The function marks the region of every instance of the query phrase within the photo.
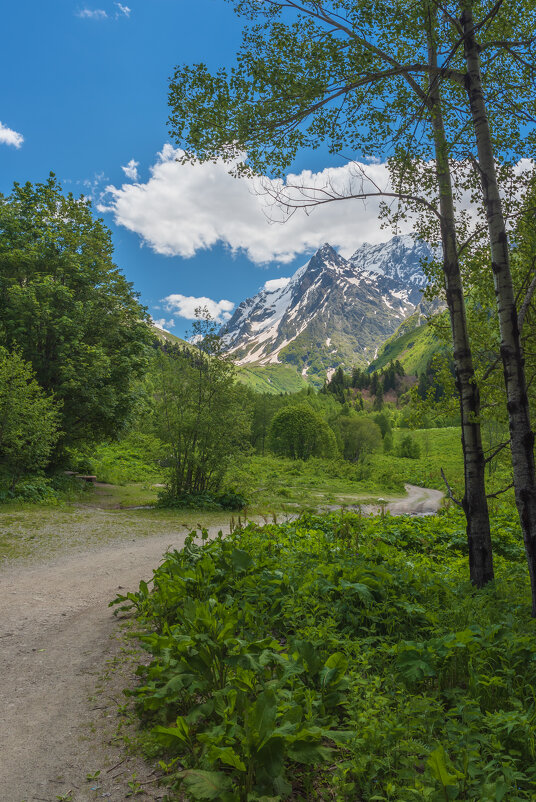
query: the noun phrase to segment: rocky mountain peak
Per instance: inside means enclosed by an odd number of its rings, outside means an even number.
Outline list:
[[[306,264],[300,268],[287,280],[275,280],[253,297],[241,303],[222,331],[224,342],[238,364],[265,364],[283,362],[293,364],[306,378],[323,377],[328,370],[344,365],[368,364],[382,344],[415,309],[420,300],[426,279],[422,270],[422,262],[431,253],[429,247],[411,237],[395,237],[388,242],[377,245],[366,244],[357,249],[350,259],[345,259],[328,243],[324,243]]]

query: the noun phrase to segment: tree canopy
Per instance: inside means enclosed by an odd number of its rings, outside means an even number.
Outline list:
[[[333,432],[325,420],[307,403],[286,406],[278,411],[272,420],[269,435],[270,447],[275,454],[292,458],[305,460],[313,456],[333,456],[336,451],[336,442]]]
[[[50,455],[59,436],[58,422],[60,417],[59,410],[53,399],[47,396],[37,383],[30,365],[24,361],[17,352],[10,354],[5,348],[0,347],[0,477],[13,490],[21,478],[28,474],[36,474],[47,465]]]
[[[10,196],[0,195],[0,345],[17,350],[31,364],[39,385],[58,400],[61,410],[62,446],[114,436],[122,429],[136,400],[136,382],[145,369],[147,347],[151,339],[145,310],[139,303],[131,285],[114,263],[110,230],[93,217],[90,203],[86,199],[64,194],[52,173],[46,183],[15,185]]]

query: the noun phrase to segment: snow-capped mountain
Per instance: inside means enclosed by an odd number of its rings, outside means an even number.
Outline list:
[[[377,272],[389,278],[395,279],[404,283],[410,283],[422,288],[426,286],[427,280],[422,269],[422,263],[432,258],[432,251],[428,245],[421,240],[417,240],[410,235],[394,236],[389,242],[373,245],[365,243],[356,250],[349,260],[356,268],[369,271]]]
[[[364,245],[356,251],[350,259],[345,259],[326,242],[306,264],[298,269],[291,278],[272,281],[255,296],[241,303],[222,331],[227,350],[239,365],[285,363],[294,365],[306,378],[318,378],[340,365],[351,366],[370,362],[380,346],[415,309],[420,300],[426,280],[421,268],[421,260],[431,257],[431,251],[425,244],[415,242],[412,237],[396,237],[379,246]]]

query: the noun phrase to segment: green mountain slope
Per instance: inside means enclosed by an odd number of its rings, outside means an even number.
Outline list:
[[[239,381],[249,387],[256,392],[276,394],[297,392],[305,387],[309,386],[309,383],[298,373],[294,367],[282,364],[269,364],[265,365],[242,366],[237,369],[237,377]]]
[[[419,375],[424,372],[431,357],[443,348],[443,344],[437,339],[429,325],[425,323],[415,326],[417,314],[404,321],[394,334],[381,347],[376,358],[369,364],[369,371],[379,370],[388,365],[391,360],[399,360],[407,374]]]
[[[149,325],[149,326],[153,334],[160,340],[168,342],[172,344],[184,346],[190,346],[186,341],[167,331],[161,329],[152,324]]]

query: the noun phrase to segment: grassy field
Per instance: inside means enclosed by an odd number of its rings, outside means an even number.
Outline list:
[[[391,360],[399,360],[403,366],[407,374],[414,374],[419,375],[424,372],[431,357],[443,347],[427,323],[407,330],[410,321],[406,320],[399,328],[382,346],[376,358],[369,366],[370,371],[379,370],[387,366]]]
[[[293,366],[280,364],[268,365],[241,366],[237,370],[237,377],[240,382],[246,385],[256,392],[273,394],[288,393],[295,393],[311,385],[303,378]]]
[[[32,504],[13,502],[0,506],[0,561],[55,554],[63,550],[90,548],[112,540],[176,531],[178,527],[195,528],[199,525],[227,525],[245,514],[196,510],[165,510],[154,508],[165,478],[160,469],[144,461],[143,450],[101,446],[95,461],[98,478],[108,480],[95,486],[59,494],[59,499],[49,504]],[[269,456],[250,456],[234,467],[229,476],[229,484],[244,494],[248,500],[246,515],[260,521],[281,521],[287,516],[333,506],[348,506],[366,503],[375,504],[379,497],[387,499],[404,496],[404,483],[446,490],[440,472],[442,467],[456,495],[463,495],[463,467],[459,428],[413,430],[394,430],[393,453],[374,453],[365,464],[348,463],[340,459],[297,461]],[[400,441],[409,434],[420,445],[421,455],[418,460],[395,456]],[[505,461],[488,481],[489,489],[493,491],[508,484],[508,467],[506,454]],[[511,500],[511,492],[490,503],[492,512]]]
[[[47,506],[32,504],[21,504],[14,502],[2,506],[0,513],[0,566],[15,560],[37,560],[50,559],[65,553],[94,549],[113,542],[122,541],[126,543],[135,539],[169,534],[171,539],[173,535],[205,526],[229,527],[230,516],[224,512],[172,511],[156,509],[114,509],[112,503],[125,498],[124,491],[135,490],[135,488],[108,488],[105,496],[85,494],[83,504],[70,502]]]

